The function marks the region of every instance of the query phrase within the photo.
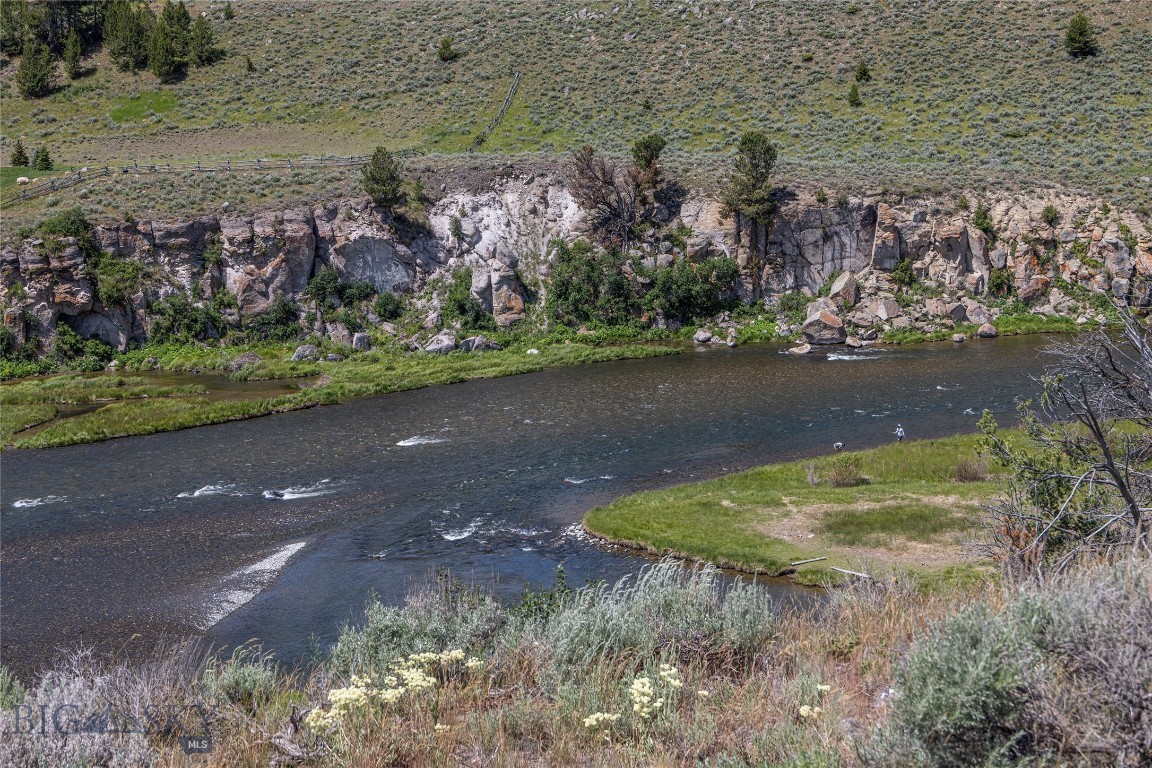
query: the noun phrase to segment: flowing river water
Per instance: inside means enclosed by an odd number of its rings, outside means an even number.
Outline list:
[[[633,573],[646,561],[635,554],[589,540],[578,526],[584,511],[627,493],[705,478],[767,462],[828,453],[838,440],[853,450],[889,441],[898,422],[912,439],[971,431],[984,408],[1011,422],[1016,398],[1035,392],[1030,376],[1043,368],[1042,337],[1016,337],[970,343],[843,349],[796,359],[767,344],[707,350],[667,357],[581,366],[398,393],[339,405],[177,432],[54,449],[5,453],[0,503],[2,632],[0,660],[27,674],[47,662],[59,647],[84,642],[113,655],[147,652],[160,638],[202,633],[214,643],[231,647],[257,637],[282,658],[300,657],[313,644],[333,641],[345,621],[356,621],[369,595],[397,604],[415,584],[442,568],[512,599],[527,585],[550,586],[561,563],[571,585]],[[785,595],[792,587],[780,581],[769,586]]]

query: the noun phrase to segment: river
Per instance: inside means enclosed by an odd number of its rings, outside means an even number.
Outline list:
[[[344,621],[355,621],[370,594],[397,604],[415,583],[442,569],[513,599],[527,585],[548,586],[562,563],[571,585],[633,572],[646,561],[634,554],[598,544],[579,534],[583,512],[627,493],[705,478],[767,462],[826,453],[837,440],[853,450],[889,441],[898,422],[912,439],[971,431],[984,408],[1011,421],[1016,398],[1035,392],[1030,376],[1042,369],[1042,337],[1017,337],[968,343],[843,349],[796,359],[767,344],[713,349],[662,358],[604,363],[423,389],[246,421],[87,445],[4,454],[0,515],[3,630],[0,660],[26,674],[44,664],[59,647],[84,642],[110,654],[144,653],[163,637],[202,633],[213,643],[231,647],[255,637],[287,660],[334,639]],[[771,587],[784,595],[792,587],[778,582]]]

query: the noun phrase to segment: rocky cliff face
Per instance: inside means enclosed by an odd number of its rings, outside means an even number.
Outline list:
[[[102,252],[140,264],[145,279],[123,307],[101,305],[83,252],[70,239],[30,238],[0,250],[0,300],[5,305],[4,324],[19,338],[50,340],[59,321],[121,349],[148,336],[150,304],[178,292],[207,303],[226,291],[233,321],[268,310],[279,296],[298,301],[312,275],[330,264],[343,282],[370,281],[377,291],[400,294],[424,291],[430,280],[464,268],[471,272],[471,292],[503,327],[525,318],[526,286],[546,291],[551,240],[579,238],[585,231],[585,216],[566,188],[550,177],[501,178],[485,192],[447,192],[430,208],[425,224],[402,223],[364,199],[343,200],[318,207],[177,222],[144,221],[97,228],[95,237]],[[918,275],[968,303],[988,290],[994,274],[1011,282],[1020,298],[1046,313],[1066,311],[1068,297],[1053,288],[1056,278],[1144,307],[1152,306],[1152,238],[1137,219],[1108,209],[1104,204],[1071,196],[1052,198],[1006,197],[989,207],[993,238],[972,223],[972,215],[935,200],[850,199],[840,205],[818,204],[811,195],[799,194],[786,201],[770,227],[724,219],[718,201],[701,193],[689,193],[670,225],[654,231],[636,247],[656,263],[729,254],[740,264],[737,292],[748,302],[768,300],[788,290],[817,291],[836,272],[853,272],[863,288],[873,287],[866,320],[888,322],[901,313],[886,303],[887,274],[905,259]],[[434,292],[422,303],[434,328],[440,296]],[[862,312],[856,301],[839,300],[833,310]],[[342,339],[343,332],[321,325],[313,329]],[[1054,205],[1058,216],[1041,217],[1046,205]],[[823,327],[821,337],[840,335]]]

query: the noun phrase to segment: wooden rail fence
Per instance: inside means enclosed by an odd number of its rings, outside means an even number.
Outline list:
[[[474,139],[468,150],[469,153],[475,152],[487,139],[493,130],[500,124],[504,117],[507,110],[512,102],[521,79],[521,74],[518,70],[513,73],[513,80],[505,99],[498,113],[494,118]]]

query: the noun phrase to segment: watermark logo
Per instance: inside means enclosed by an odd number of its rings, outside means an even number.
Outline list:
[[[67,703],[30,705],[22,704],[16,708],[13,726],[8,733],[66,736],[84,734],[101,734],[118,735],[137,734],[175,738],[187,754],[211,752],[212,740],[209,727],[212,710],[201,702],[189,704],[148,705],[129,711],[111,705],[85,710],[80,705]]]

